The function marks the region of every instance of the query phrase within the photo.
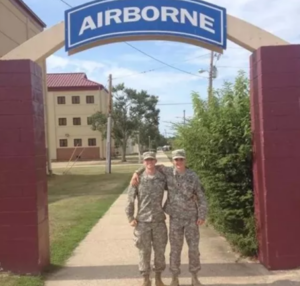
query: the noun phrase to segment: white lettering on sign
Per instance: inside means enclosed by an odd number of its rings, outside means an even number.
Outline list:
[[[87,16],[89,17],[85,17],[81,26],[81,28],[79,34],[80,35],[82,35],[83,34],[85,30],[93,30],[97,28],[97,27],[94,21],[91,16]]]
[[[197,20],[198,16],[198,13],[195,11],[193,11],[193,15],[192,15],[185,9],[181,9],[180,18],[180,22],[182,23],[186,23],[186,19],[188,19],[188,20],[192,25],[197,27],[198,25],[198,20],[197,22],[198,18]],[[201,18],[200,16],[200,20],[201,22]],[[201,28],[201,23],[200,26]],[[201,13],[200,15],[202,15]]]
[[[214,19],[202,13],[195,11],[191,12],[184,8],[179,9],[172,7],[164,7],[164,6],[159,9],[153,6],[147,6],[142,9],[135,7],[129,7],[122,9],[113,9],[98,13],[96,21],[90,16],[85,17],[82,22],[81,28],[78,35],[82,35],[85,31],[92,30],[103,27],[103,25],[108,26],[114,23],[119,24],[123,23],[136,22],[140,21],[142,19],[149,22],[154,21],[160,20],[164,22],[171,21],[175,23],[185,24],[187,23],[211,33],[215,35],[214,24]]]
[[[158,8],[151,6],[147,7],[144,7],[146,8],[142,9],[141,15],[144,20],[149,21],[155,21],[159,19],[160,15],[160,10],[159,12]],[[152,13],[149,13],[149,11],[152,11]],[[153,14],[152,17],[150,16],[149,15]]]
[[[123,18],[125,23],[130,22],[136,22],[140,20],[141,20],[140,9],[137,7],[130,7],[128,8],[124,8],[124,14]]]
[[[122,15],[122,11],[119,9],[111,9],[113,10],[109,10],[105,11],[105,25],[107,26],[111,24],[111,20],[115,20],[113,21],[118,24],[122,23],[122,19],[121,21],[120,16]]]
[[[168,19],[169,16],[174,23],[179,23],[179,21],[177,17],[179,13],[178,9],[171,7],[162,7],[162,15],[161,18],[163,19],[161,20],[166,22]]]
[[[201,28],[209,32],[214,33],[216,32],[211,28],[207,27],[208,26],[213,27],[214,19],[210,17],[200,13],[199,18],[200,16],[200,28]]]

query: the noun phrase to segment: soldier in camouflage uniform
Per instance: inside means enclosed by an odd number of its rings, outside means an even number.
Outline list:
[[[199,241],[200,240],[199,225],[204,224],[207,212],[207,204],[203,188],[199,179],[195,172],[185,167],[185,150],[176,150],[172,152],[172,156],[174,167],[167,167],[160,165],[155,167],[163,173],[164,173],[167,179],[168,191],[168,197],[164,209],[166,213],[170,216],[170,228],[169,232],[171,249],[170,256],[170,269],[173,275],[171,286],[179,286],[178,274],[180,274],[181,254],[185,235],[189,250],[189,270],[192,275],[192,285],[197,286],[201,285],[198,279],[197,274],[201,268],[200,262]],[[140,168],[133,177],[131,184],[138,184],[138,175],[142,174],[145,168]]]
[[[165,223],[166,217],[162,206],[164,193],[166,182],[166,178],[161,172],[157,172],[155,168],[156,160],[156,156],[154,152],[147,152],[143,154],[145,170],[139,178],[139,185],[135,187],[133,186],[129,186],[128,191],[128,201],[126,209],[126,214],[128,218],[130,225],[134,227],[135,244],[139,251],[140,262],[139,263],[139,269],[144,278],[143,286],[151,286],[150,276],[151,268],[150,269],[151,251],[152,245],[154,252],[154,264],[155,280],[156,286],[165,286],[161,279],[161,273],[166,269],[165,254],[166,247],[168,240],[168,236],[166,222]],[[134,206],[136,197],[138,201],[138,207],[136,219],[134,216]]]

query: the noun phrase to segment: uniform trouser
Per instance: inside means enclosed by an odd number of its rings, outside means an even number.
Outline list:
[[[189,266],[189,270],[192,274],[196,274],[201,268],[200,261],[199,242],[200,238],[199,228],[196,222],[196,219],[188,220],[178,219],[174,218],[170,218],[170,233],[169,231],[171,249],[170,256],[170,271],[175,275],[179,275],[181,271],[180,269],[181,259],[181,254],[185,236],[188,246]]]
[[[165,221],[156,223],[150,222],[138,222],[138,223],[134,231],[135,241],[135,245],[139,250],[139,259],[140,257],[139,266],[139,270],[142,275],[149,275],[151,271],[150,260],[151,262],[151,252],[152,246],[154,251],[154,263],[153,272],[161,272],[165,270],[166,266],[165,257],[165,253],[166,247],[168,240],[168,236],[167,229]]]

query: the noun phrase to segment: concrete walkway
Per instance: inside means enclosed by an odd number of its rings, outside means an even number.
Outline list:
[[[133,229],[129,226],[124,212],[126,203],[127,196],[125,192],[116,201],[107,213],[95,226],[74,252],[72,257],[68,260],[66,265],[63,269],[49,277],[46,286],[120,286],[124,285],[129,286],[137,286],[141,285],[141,281],[137,267],[138,257],[137,249],[133,246]],[[200,246],[202,266],[202,270],[200,274],[203,285],[220,286],[231,286],[236,285],[259,286],[267,285],[274,286],[300,286],[300,271],[276,272],[269,272],[263,267],[256,263],[245,261],[241,261],[237,262],[237,257],[231,250],[227,242],[213,230],[205,226],[201,228],[201,241]],[[190,280],[188,271],[187,270],[188,258],[186,244],[182,254],[182,265],[181,286],[190,285]],[[166,165],[171,163],[163,153],[159,153],[158,158],[160,162]],[[170,283],[170,273],[167,269],[164,274],[165,278],[165,283]],[[166,253],[167,262],[169,262],[169,247]]]

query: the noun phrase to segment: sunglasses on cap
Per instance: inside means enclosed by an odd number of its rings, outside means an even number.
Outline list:
[[[183,161],[185,159],[183,158],[175,158],[174,161]]]

